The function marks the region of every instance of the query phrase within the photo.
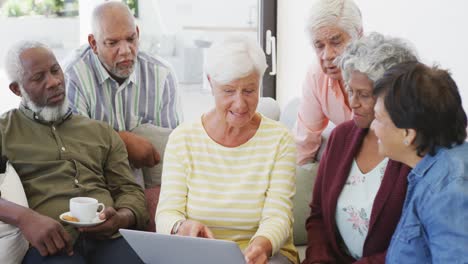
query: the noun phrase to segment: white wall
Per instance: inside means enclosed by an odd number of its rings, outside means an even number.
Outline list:
[[[277,92],[277,100],[282,108],[291,98],[301,95],[301,84],[308,64],[315,62],[316,58],[308,43],[304,30],[305,19],[310,0],[278,0],[277,36]]]
[[[453,0],[449,1],[437,0],[395,0],[391,1],[379,0],[355,0],[362,12],[365,32],[376,31],[381,33],[404,38],[414,44],[423,62],[431,64],[435,62],[439,63],[443,68],[450,69],[461,93],[465,110],[468,110],[468,71],[465,64],[468,60],[468,35],[466,29],[468,22],[468,0]],[[278,65],[277,92],[280,105],[284,105],[290,98],[301,95],[301,84],[307,65],[311,63],[316,63],[316,58],[308,44],[303,30],[306,13],[311,2],[310,0],[278,0]]]

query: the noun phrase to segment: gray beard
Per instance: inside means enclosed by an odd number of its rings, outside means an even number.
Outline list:
[[[135,66],[133,65],[129,71],[129,72],[125,74],[121,74],[119,70],[115,68],[111,71],[109,71],[113,74],[112,75],[116,76],[118,78],[122,79],[126,79],[133,73],[134,69]]]
[[[62,104],[53,107],[49,106],[39,107],[32,101],[27,93],[21,85],[20,87],[22,98],[21,103],[26,107],[31,110],[39,116],[39,118],[49,122],[53,122],[58,120],[64,116],[68,112],[69,104],[68,100],[66,96]]]
[[[134,60],[134,63],[128,71],[128,73],[123,74],[122,75],[120,70],[118,70],[117,66],[113,67],[105,63],[99,58],[100,61],[102,66],[106,69],[111,76],[114,76],[121,79],[126,79],[134,72],[137,59]]]

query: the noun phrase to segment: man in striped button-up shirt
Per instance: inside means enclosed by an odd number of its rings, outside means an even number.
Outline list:
[[[107,2],[96,7],[92,15],[92,33],[88,37],[89,46],[82,47],[77,53],[65,70],[69,101],[76,112],[94,119],[107,122],[117,131],[127,147],[130,163],[137,168],[154,166],[159,160],[159,155],[149,141],[130,132],[134,128],[142,124],[148,123],[163,127],[174,128],[181,122],[180,104],[176,87],[176,79],[169,65],[159,59],[138,50],[139,42],[139,29],[136,25],[133,16],[127,6],[119,2]]]

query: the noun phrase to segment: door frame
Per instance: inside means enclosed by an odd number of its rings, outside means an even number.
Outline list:
[[[271,36],[276,37],[277,31],[277,0],[258,0],[259,12],[259,19],[258,38],[262,47],[264,51],[266,51],[267,41],[270,41],[266,39],[267,30],[271,30]],[[265,73],[263,78],[262,89],[261,97],[270,97],[276,99],[276,73],[272,75],[273,65],[277,61],[272,61],[272,54],[266,54],[266,58],[268,66]],[[277,48],[275,44],[276,49],[271,52],[277,52]]]

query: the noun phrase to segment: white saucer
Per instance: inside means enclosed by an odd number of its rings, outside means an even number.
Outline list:
[[[60,220],[68,224],[72,225],[76,227],[88,227],[97,225],[102,223],[106,220],[103,220],[99,218],[99,214],[97,211],[96,216],[91,222],[78,222],[70,221],[63,219],[63,216],[67,215],[71,216],[70,212],[66,212],[64,213],[63,213],[59,216]]]

